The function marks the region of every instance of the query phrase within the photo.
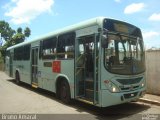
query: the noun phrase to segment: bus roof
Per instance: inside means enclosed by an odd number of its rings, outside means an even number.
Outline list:
[[[52,37],[56,35],[66,33],[64,32],[69,32],[83,28],[89,26],[97,24],[97,25],[101,25],[103,20],[106,18],[104,17],[95,17],[97,18],[93,18],[79,23],[72,25],[56,31],[54,31],[45,35],[32,40],[25,41],[21,43],[15,45],[8,48],[6,49],[8,50],[21,46],[28,44],[33,42],[42,40],[46,39],[50,37]]]

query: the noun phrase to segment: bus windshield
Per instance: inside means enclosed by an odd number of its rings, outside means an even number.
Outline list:
[[[109,32],[111,33],[108,33],[108,46],[109,47],[105,48],[105,57],[104,62],[106,69],[110,72],[120,74],[136,74],[144,72],[145,68],[145,59],[143,47],[143,42],[141,38],[137,37],[133,37],[125,35],[122,35],[118,33]]]

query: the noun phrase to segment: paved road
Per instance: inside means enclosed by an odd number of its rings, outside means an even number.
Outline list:
[[[3,114],[10,113],[24,114],[28,113],[41,114],[54,114],[55,116],[60,117],[64,117],[64,120],[67,120],[67,117],[71,118],[71,115],[73,119],[81,120],[86,119],[90,120],[105,119],[109,119],[113,120],[115,119],[128,120],[128,119],[132,120],[136,120],[140,119],[142,120],[142,117],[146,117],[146,115],[151,114],[159,114],[160,116],[160,106],[153,105],[140,102],[130,103],[114,106],[102,109],[76,101],[72,101],[74,102],[70,105],[65,105],[58,100],[56,98],[54,94],[53,93],[42,90],[31,88],[30,85],[23,84],[20,86],[16,85],[13,79],[9,78],[7,75],[2,72],[0,72],[0,113]],[[56,114],[64,114],[62,115],[55,115]],[[160,119],[160,117],[155,119],[156,120]],[[153,117],[155,116],[150,116]]]

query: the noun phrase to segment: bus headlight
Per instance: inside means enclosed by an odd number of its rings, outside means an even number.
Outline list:
[[[144,79],[141,83],[141,87],[145,87],[145,81]]]
[[[104,82],[111,93],[112,92],[120,92],[119,88],[113,83],[111,81],[107,80],[104,81]]]
[[[144,87],[144,83],[142,83],[141,86]]]

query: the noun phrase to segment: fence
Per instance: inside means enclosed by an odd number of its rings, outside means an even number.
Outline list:
[[[160,50],[155,50],[153,51],[147,51],[146,54],[146,70],[147,86],[147,92],[153,94],[160,95]]]

